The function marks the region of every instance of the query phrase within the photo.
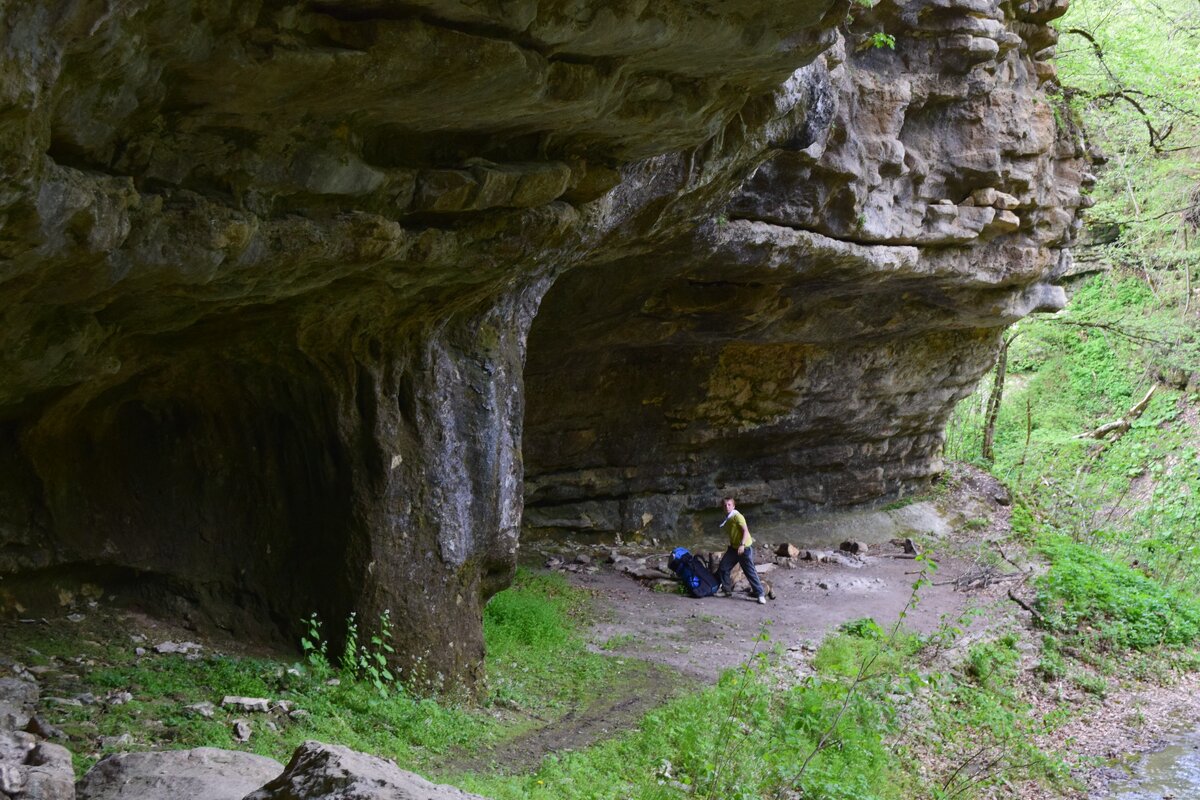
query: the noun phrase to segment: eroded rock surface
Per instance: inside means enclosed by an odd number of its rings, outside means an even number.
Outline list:
[[[80,781],[76,788],[77,800],[175,800],[182,797],[191,800],[239,800],[281,774],[285,767],[273,759],[249,753],[211,748],[196,748],[189,750],[113,754],[99,761]]]
[[[283,774],[246,796],[243,800],[487,800],[482,797],[450,786],[434,784],[413,773],[400,769],[391,761],[357,752],[345,747],[309,741],[297,748]]]
[[[0,54],[0,354],[0,571],[9,608],[60,579],[132,584],[173,600],[168,609],[229,628],[297,636],[301,619],[316,610],[332,630],[354,610],[367,628],[387,609],[398,625],[401,667],[470,687],[479,675],[482,602],[511,579],[525,499],[533,527],[671,529],[711,503],[713,487],[738,491],[755,512],[848,504],[906,490],[936,471],[944,416],[991,361],[998,330],[1021,315],[1062,301],[1051,282],[1064,264],[1085,165],[1082,146],[1046,100],[1054,32],[1045,24],[1065,6],[985,0],[886,0],[871,10],[839,0],[800,3],[416,2],[98,4],[18,0],[3,7]],[[870,35],[895,35],[896,49],[869,47]]]
[[[655,533],[716,523],[719,494],[734,493],[753,518],[841,507],[913,491],[939,472],[945,418],[993,362],[1000,330],[1031,311],[1060,308],[1066,298],[1054,281],[1067,270],[1088,163],[1083,140],[1046,93],[1054,33],[1045,23],[1066,5],[1002,4],[979,0],[919,0],[854,9],[843,39],[789,82],[796,126],[734,196],[725,212],[657,252],[566,275],[550,291],[532,331],[527,375],[527,523],[536,528]],[[895,48],[872,45],[873,34],[894,36]]]

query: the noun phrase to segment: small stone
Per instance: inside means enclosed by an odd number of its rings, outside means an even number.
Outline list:
[[[82,707],[83,703],[79,699],[69,698],[50,697],[46,698],[46,702],[62,706],[77,707]]]
[[[252,734],[252,728],[249,722],[242,720],[236,720],[233,725],[233,736],[236,741],[244,743],[250,739]]]
[[[775,551],[775,554],[780,557],[787,558],[794,558],[798,556],[800,552],[798,548],[789,543],[779,545],[779,546]]]
[[[82,705],[94,705],[98,703],[96,696],[92,693],[89,692],[76,695],[75,699]]]
[[[592,559],[589,555],[581,553],[574,558],[574,563],[586,566],[592,564]]]
[[[192,642],[187,642],[177,643],[173,641],[167,641],[156,645],[153,649],[156,654],[192,654],[197,653],[203,648],[199,644]]]
[[[65,733],[39,716],[33,716],[25,728],[25,731],[41,738],[46,739],[63,739],[67,738]]]
[[[273,705],[271,710],[287,714],[293,709],[293,702],[286,700],[279,700]]]
[[[139,657],[145,656],[147,654],[147,650],[142,647],[136,647],[135,650],[135,655]]]
[[[856,555],[865,555],[869,549],[867,545],[860,541],[852,540],[848,540],[841,543],[840,550]]]
[[[331,678],[326,681],[324,685],[331,686],[340,686],[340,679],[336,678]]]
[[[73,613],[66,616],[67,620],[73,623],[81,623],[86,619],[85,615],[78,613]]]
[[[270,707],[270,700],[263,698],[254,698],[235,696],[227,696],[223,698],[221,705],[227,708],[248,712],[254,712],[265,713],[269,711]]]
[[[109,705],[116,706],[124,704],[133,701],[133,696],[130,692],[124,691],[119,692],[114,692],[107,696],[106,701]]]
[[[304,709],[295,709],[288,713],[289,718],[296,720],[300,720],[305,719],[311,716],[310,712]]]
[[[903,541],[903,548],[905,554],[916,555],[920,552],[912,538],[905,538]]]
[[[185,710],[202,717],[207,718],[212,718],[215,714],[216,707],[213,703],[205,701],[185,706]]]
[[[113,749],[132,746],[134,743],[134,737],[129,733],[125,733],[118,736],[109,736],[100,738],[100,745],[102,749]]]

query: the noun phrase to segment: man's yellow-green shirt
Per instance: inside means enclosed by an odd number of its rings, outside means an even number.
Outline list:
[[[743,545],[742,529],[747,527],[745,517],[739,512],[735,510],[722,526],[728,535],[731,547],[736,548]],[[753,544],[753,539],[747,534],[745,545],[749,546]]]

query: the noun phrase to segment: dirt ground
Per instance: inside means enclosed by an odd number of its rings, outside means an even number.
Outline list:
[[[799,662],[828,633],[849,620],[870,617],[889,629],[913,599],[913,586],[922,569],[914,560],[892,558],[891,554],[864,557],[862,565],[855,567],[809,561],[794,569],[775,569],[762,578],[772,585],[777,598],[761,606],[747,594],[699,599],[644,587],[627,576],[606,568],[596,573],[571,575],[570,581],[594,592],[608,608],[606,618],[592,629],[592,642],[613,652],[665,665],[706,682],[714,682],[722,671],[740,665],[765,646],[759,636],[765,630],[769,637],[768,647],[779,645]],[[937,628],[943,619],[952,619],[964,613],[971,597],[941,582],[945,576],[957,576],[969,566],[959,558],[942,562],[933,583],[920,589],[917,603],[904,621],[907,628],[927,633]]]

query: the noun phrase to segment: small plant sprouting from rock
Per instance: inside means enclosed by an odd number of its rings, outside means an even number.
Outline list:
[[[398,679],[388,666],[388,658],[396,652],[392,645],[393,629],[389,610],[385,610],[380,616],[377,632],[364,642],[360,640],[360,633],[356,614],[352,611],[347,618],[345,640],[337,671],[343,678],[365,682],[374,687],[382,697],[386,697],[397,688]],[[305,622],[305,632],[301,639],[301,646],[310,667],[317,676],[333,675],[335,671],[329,659],[327,642],[322,635],[322,624],[315,612]]]
[[[881,31],[876,31],[871,34],[867,40],[868,45],[873,48],[884,48],[895,49],[896,40],[894,36]]]

